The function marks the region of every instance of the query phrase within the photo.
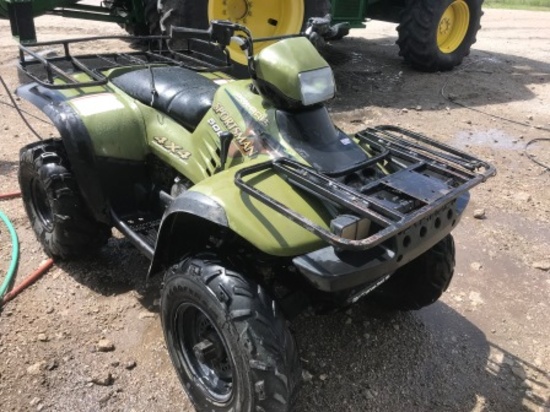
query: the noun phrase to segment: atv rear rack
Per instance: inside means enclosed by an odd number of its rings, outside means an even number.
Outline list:
[[[377,246],[444,208],[470,189],[495,174],[496,170],[492,165],[449,146],[419,134],[398,127],[385,125],[367,129],[355,135],[356,139],[373,157],[362,165],[348,167],[346,174],[339,170],[336,177],[321,173],[292,159],[284,157],[241,169],[235,176],[236,185],[247,193],[338,249],[345,250],[366,250]],[[245,181],[244,177],[270,169],[292,185],[337,208],[338,215],[347,214],[369,219],[372,223],[368,237],[361,239],[346,239],[318,225]],[[377,176],[359,187],[352,187],[345,182],[354,173]],[[452,211],[447,215],[452,218]]]
[[[36,43],[32,45],[19,45],[19,61],[18,68],[32,80],[45,87],[52,89],[66,89],[106,85],[109,79],[102,72],[117,67],[158,65],[175,65],[197,71],[221,71],[228,70],[231,66],[228,52],[217,50],[218,58],[206,53],[207,48],[215,46],[205,41],[197,40],[188,40],[186,49],[176,50],[169,49],[162,47],[156,51],[150,47],[155,43],[160,44],[169,38],[165,36],[97,36],[93,37],[71,39]],[[71,53],[70,46],[77,43],[93,42],[101,40],[118,40],[149,42],[149,50],[136,52],[85,54],[76,56]],[[41,54],[40,50],[46,47],[62,47],[63,55],[47,57]],[[91,80],[80,81],[74,76],[78,73],[85,73]],[[203,47],[200,52],[197,47]]]

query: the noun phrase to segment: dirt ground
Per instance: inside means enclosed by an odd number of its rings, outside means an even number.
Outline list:
[[[324,51],[335,70],[340,95],[329,104],[337,124],[349,133],[374,124],[395,124],[425,133],[469,151],[495,164],[499,175],[472,191],[472,201],[461,224],[454,233],[457,244],[457,266],[452,286],[438,303],[413,313],[384,312],[365,301],[344,312],[328,316],[303,315],[291,324],[301,351],[305,382],[299,398],[299,411],[550,411],[550,173],[530,159],[527,153],[550,165],[550,142],[539,142],[525,148],[532,139],[550,136],[550,13],[486,10],[475,47],[462,66],[449,73],[425,74],[415,72],[403,64],[397,55],[395,26],[376,22]],[[97,257],[83,262],[59,262],[49,273],[4,308],[0,314],[0,403],[2,411],[192,411],[168,359],[158,315],[159,280],[144,284],[148,262],[124,239],[112,239]],[[10,105],[6,92],[0,89],[0,194],[17,190],[18,149],[34,139]],[[20,199],[0,202],[0,207],[13,221],[20,239],[21,253],[17,283],[46,258],[32,233]],[[121,32],[113,25],[45,17],[37,19],[40,40]],[[13,91],[18,83],[15,67],[16,49],[6,22],[0,22],[0,73]],[[7,270],[10,243],[5,227],[0,227],[0,274]],[[32,123],[44,137],[55,132],[47,125],[32,117]],[[40,118],[45,117],[23,101],[21,107]],[[484,209],[486,219],[473,218],[477,209]]]

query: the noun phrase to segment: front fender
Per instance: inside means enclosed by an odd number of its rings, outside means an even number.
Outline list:
[[[195,191],[187,191],[175,199],[169,206],[164,215],[160,226],[153,258],[149,270],[148,277],[160,271],[165,263],[172,263],[186,254],[194,247],[202,244],[206,244],[211,233],[217,228],[228,226],[227,218],[223,207],[213,199]]]
[[[235,175],[238,170],[252,164],[248,162],[243,165],[229,169],[199,183],[189,190],[205,195],[221,206],[226,214],[228,227],[240,236],[265,253],[276,256],[287,257],[308,253],[325,245],[323,241],[315,235],[241,190],[235,185]],[[289,184],[271,170],[265,170],[249,176],[246,181],[265,193],[322,227],[328,228],[331,218],[325,206],[316,199],[297,189]]]
[[[165,264],[170,264],[184,256],[196,246],[207,243],[210,235],[220,228],[227,228],[265,253],[276,256],[285,257],[300,255],[316,250],[326,245],[321,239],[240,190],[234,183],[236,173],[242,165],[220,173],[199,183],[183,194],[177,197],[167,209],[160,227],[153,259],[149,271],[149,275],[159,272]],[[326,227],[331,218],[325,208],[317,201],[298,192],[281,178],[269,171],[265,171],[253,176],[251,180],[254,185],[321,226]],[[243,166],[248,166],[252,163],[248,162]]]

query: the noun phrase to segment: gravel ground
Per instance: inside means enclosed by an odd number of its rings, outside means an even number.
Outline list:
[[[527,158],[525,147],[530,140],[550,135],[550,13],[486,10],[477,44],[462,66],[450,73],[420,74],[403,65],[397,55],[394,26],[377,22],[324,50],[335,71],[340,95],[329,104],[337,124],[350,133],[375,124],[395,124],[419,131],[467,150],[496,164],[500,174],[472,192],[472,202],[455,234],[457,245],[457,268],[452,286],[439,302],[422,310],[409,313],[384,312],[365,300],[344,312],[323,316],[304,314],[292,323],[305,369],[299,411],[550,411],[550,315],[548,298],[550,290],[550,173]],[[47,275],[4,308],[0,315],[0,393],[2,411],[193,411],[168,360],[158,317],[159,280],[144,283],[148,263],[125,239],[112,238],[98,256],[82,262],[59,262]],[[0,194],[17,190],[18,149],[34,140],[9,104],[7,94],[0,89]],[[46,258],[31,230],[20,199],[0,202],[0,208],[10,217],[19,233],[22,253],[17,282]],[[43,17],[37,20],[41,40],[121,32],[113,25]],[[0,73],[13,90],[19,81],[14,67],[16,46],[8,37],[8,24],[0,22],[3,37],[0,41]],[[8,268],[9,238],[4,228],[0,228],[0,274]],[[541,141],[527,148],[541,162],[550,163],[550,143]],[[39,132],[46,136],[55,133],[46,124],[30,119]],[[100,46],[115,51],[120,45],[114,42]],[[23,101],[24,109],[43,117]]]

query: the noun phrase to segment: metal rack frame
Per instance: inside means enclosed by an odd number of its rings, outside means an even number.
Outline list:
[[[189,40],[185,49],[173,50],[163,46],[164,42],[170,38],[166,36],[96,36],[92,37],[68,39],[57,41],[42,42],[31,45],[19,45],[19,61],[18,68],[30,78],[42,86],[52,89],[66,89],[99,86],[105,85],[109,80],[102,72],[116,67],[133,66],[145,66],[154,64],[175,65],[199,72],[226,71],[232,66],[227,50],[217,50],[221,58],[214,57],[206,52],[198,49],[216,48],[209,42],[198,40]],[[126,53],[105,53],[73,55],[70,49],[72,44],[105,40],[118,40],[149,42],[149,50]],[[63,56],[47,57],[42,56],[38,49],[49,46],[61,46],[64,52]],[[104,61],[104,65],[94,68],[89,67],[86,62],[88,60]],[[92,80],[80,81],[73,76],[77,73],[85,73]],[[41,78],[31,70],[37,67],[43,78]],[[60,64],[70,64],[71,70],[63,69]],[[155,43],[161,46],[158,50],[151,48]],[[55,83],[56,78],[61,80],[65,83]]]
[[[319,237],[334,247],[345,250],[365,250],[373,248],[433,214],[473,187],[495,174],[496,170],[492,165],[459,150],[419,134],[394,126],[379,126],[357,133],[355,137],[359,143],[367,145],[373,153],[372,158],[360,165],[348,168],[345,173],[353,173],[368,168],[391,171],[380,178],[376,179],[358,189],[349,187],[339,179],[319,172],[294,160],[284,157],[241,169],[235,176],[235,184],[245,192]],[[322,201],[334,205],[345,214],[350,214],[371,220],[379,229],[364,239],[353,240],[341,237],[318,225],[247,182],[245,177],[270,169],[292,185],[303,190]],[[377,195],[383,191],[389,191],[405,199],[413,198],[421,204],[418,208],[405,212],[389,207]],[[430,185],[425,183],[433,183],[433,187],[440,188],[440,193],[430,193]],[[344,172],[337,172],[340,177]]]

